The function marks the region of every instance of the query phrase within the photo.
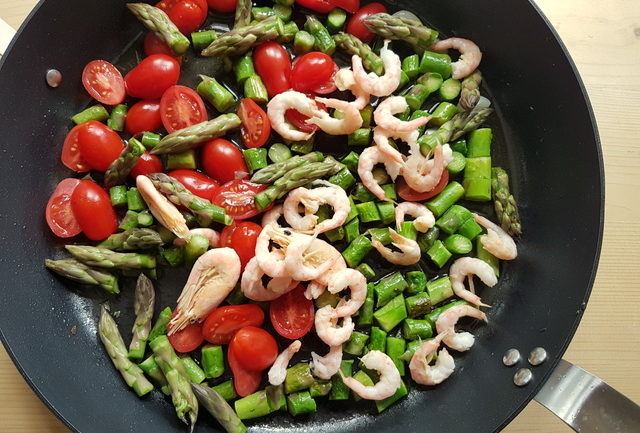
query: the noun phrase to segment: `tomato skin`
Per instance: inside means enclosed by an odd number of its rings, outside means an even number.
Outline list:
[[[239,256],[241,264],[241,268],[243,271],[246,265],[255,255],[256,241],[262,230],[261,226],[253,222],[245,221],[237,223],[230,237],[230,246]]]
[[[257,304],[244,304],[242,305],[232,305],[220,307],[213,310],[204,321],[202,329],[202,334],[205,340],[213,344],[228,344],[231,340],[237,331],[246,326],[251,326],[260,327],[264,322],[264,312]]]
[[[200,28],[206,19],[208,10],[207,3],[203,0],[163,0],[156,4],[156,6],[166,12],[171,21],[177,26],[181,33],[188,35]]]
[[[160,173],[164,171],[163,165],[161,160],[158,156],[150,154],[149,152],[145,151],[140,157],[137,162],[133,169],[131,170],[130,175],[133,179],[140,175],[145,175],[155,173]]]
[[[332,3],[334,7],[339,7],[345,10],[350,13],[355,13],[359,10],[360,6],[360,0],[331,0],[331,4]]]
[[[202,323],[195,323],[186,326],[185,328],[168,336],[169,341],[175,350],[182,353],[191,352],[200,346],[204,340],[202,336]]]
[[[247,370],[252,371],[262,371],[271,366],[275,360],[278,354],[278,348],[275,338],[265,330],[254,326],[246,326],[237,331],[232,339],[230,344],[235,354],[240,365]]]
[[[160,117],[160,100],[141,100],[134,104],[128,111],[125,121],[125,130],[132,135],[142,132],[153,132],[158,130],[162,125],[162,121]]]
[[[67,167],[77,172],[85,172],[90,170],[91,168],[83,158],[80,152],[78,140],[78,134],[80,130],[84,128],[83,124],[74,127],[68,132],[63,145],[61,155],[61,162]]]
[[[430,191],[421,193],[416,191],[409,187],[405,180],[402,178],[398,179],[397,184],[397,193],[403,200],[410,201],[422,201],[427,200],[437,195],[445,188],[449,181],[449,172],[445,168],[438,184]]]
[[[272,301],[270,305],[270,318],[273,326],[277,333],[283,337],[289,339],[298,339],[305,335],[310,331],[314,324],[314,304],[304,296],[305,288],[300,285],[293,290]]]
[[[380,3],[369,3],[358,10],[349,20],[346,27],[346,32],[359,38],[364,42],[369,42],[375,38],[375,34],[369,31],[362,22],[364,18],[377,13],[386,13],[387,11],[386,7]]]
[[[90,121],[81,125],[78,134],[78,146],[83,160],[92,168],[99,171],[106,171],[109,166],[119,155],[124,147],[122,140],[118,134],[100,122],[94,121]]]
[[[319,88],[329,94],[336,89],[333,83],[333,77],[338,68],[332,58],[326,54],[321,52],[310,52],[299,57],[294,61],[290,78],[291,85],[294,90],[304,93],[313,92]],[[326,86],[329,82],[333,85],[328,87]]]
[[[227,140],[221,138],[217,138],[204,143],[202,147],[201,156],[201,160],[205,173],[215,180],[222,184],[228,183],[236,178],[236,172],[241,172],[248,173],[248,169],[241,151],[232,143]]]
[[[116,214],[111,204],[110,198],[108,193],[93,181],[89,180],[81,180],[72,192],[70,202],[73,213],[78,223],[86,237],[93,241],[103,240],[113,233],[117,230],[118,222]]]
[[[219,187],[219,183],[205,175],[194,170],[186,169],[179,169],[168,172],[169,176],[173,177],[179,181],[191,192],[199,197],[209,200]]]
[[[244,98],[238,108],[237,113],[242,122],[241,129],[241,133],[245,146],[249,148],[256,148],[261,147],[266,143],[269,138],[271,130],[271,123],[265,111],[251,99]]]
[[[226,13],[235,12],[237,5],[237,0],[207,0],[210,9],[217,12],[222,13]]]
[[[314,124],[306,123],[306,120],[310,119],[310,117],[305,115],[294,109],[288,109],[285,113],[287,120],[295,127],[299,130],[305,132],[313,132],[318,130],[320,127]]]
[[[167,89],[162,96],[160,103],[160,115],[162,123],[167,131],[170,133],[189,126],[206,121],[208,119],[205,104],[199,94],[192,89],[188,87],[180,85],[174,85]]]
[[[68,238],[78,235],[82,230],[78,222],[73,213],[71,206],[71,196],[76,187],[80,184],[80,180],[73,178],[67,178],[58,183],[55,189],[51,195],[46,207],[45,216],[47,223],[54,234],[59,237],[64,238]]]
[[[336,1],[318,0],[295,0],[296,3],[302,6],[319,13],[323,14],[327,14],[337,6],[339,6]]]
[[[244,179],[234,180],[223,185],[219,189],[214,195],[211,200],[212,204],[225,208],[226,213],[237,221],[253,217],[259,213],[255,205],[255,196],[258,192],[262,191],[268,187],[268,185],[256,184]],[[270,205],[265,211],[274,205]]]
[[[170,47],[162,40],[157,37],[153,32],[148,32],[145,37],[143,46],[144,48],[145,55],[148,56],[156,54],[163,54],[169,56],[178,58],[174,54]]]
[[[219,247],[227,247],[231,248],[231,238],[233,234],[238,227],[238,226],[239,225],[234,222],[232,225],[226,226],[222,229],[220,236],[219,243]]]
[[[177,83],[180,73],[180,64],[175,58],[162,54],[155,54],[149,56],[142,60],[139,64],[126,74],[124,79],[127,92],[132,97],[144,99],[159,99],[168,88]]]
[[[264,83],[270,98],[291,88],[289,79],[291,70],[291,62],[288,54],[282,45],[275,42],[266,42],[254,49],[253,58],[256,71],[262,79]]]
[[[233,375],[233,383],[237,394],[241,397],[245,397],[257,391],[260,385],[262,378],[262,371],[251,371],[246,369],[241,365],[232,345],[230,345],[227,354],[227,360]]]
[[[124,82],[122,75],[112,64],[103,60],[95,60],[88,63],[85,67],[82,74],[82,81],[85,88],[90,95],[99,102],[108,105],[116,105],[122,102],[126,96]]]

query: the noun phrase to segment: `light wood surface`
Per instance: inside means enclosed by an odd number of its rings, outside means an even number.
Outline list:
[[[637,138],[640,127],[640,0],[537,0],[538,4],[558,31],[577,65],[589,93],[599,126],[606,168],[606,216],[604,244],[597,278],[590,302],[576,336],[565,355],[566,359],[597,375],[636,402],[640,402],[640,316],[640,278],[638,274],[640,259],[640,229],[637,222],[640,211],[640,145]],[[0,346],[0,431],[7,433],[47,432],[60,433],[69,431],[47,409],[25,383]],[[539,432],[558,433],[571,431],[564,424],[533,401],[504,431],[511,433]],[[0,0],[0,17],[17,29],[37,0]]]

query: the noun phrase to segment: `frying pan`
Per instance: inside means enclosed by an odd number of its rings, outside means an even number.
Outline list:
[[[477,342],[472,351],[456,359],[456,374],[436,388],[416,392],[378,416],[359,405],[322,404],[319,412],[296,420],[282,414],[257,421],[252,431],[385,432],[402,431],[489,432],[501,430],[539,391],[538,398],[554,410],[565,403],[563,417],[576,428],[580,428],[579,409],[593,403],[599,410],[591,412],[591,428],[601,419],[632,418],[620,431],[640,431],[637,406],[564,361],[557,366],[583,314],[595,276],[602,236],[604,200],[602,156],[594,120],[584,88],[562,43],[536,7],[527,0],[394,0],[386,2],[390,9],[409,9],[447,35],[472,38],[484,51],[485,90],[494,104],[498,121],[495,161],[510,170],[514,195],[518,198],[525,232],[519,243],[520,256],[516,261],[504,264],[500,284],[482,293],[491,305],[488,325],[476,329]],[[140,37],[140,28],[119,0],[42,0],[23,25],[0,63],[0,85],[4,103],[0,105],[1,144],[0,187],[3,252],[0,256],[0,272],[4,281],[0,305],[0,336],[14,362],[32,388],[70,429],[81,432],[184,432],[169,402],[157,393],[139,400],[122,382],[99,343],[96,332],[99,304],[107,299],[102,293],[67,284],[43,270],[43,259],[60,257],[61,242],[51,235],[42,217],[43,207],[56,183],[69,174],[59,163],[59,147],[67,131],[68,119],[90,102],[79,84],[83,65],[96,58],[116,60],[125,47]],[[503,366],[502,357],[507,349],[516,348],[525,354],[533,347],[544,347],[550,358],[533,369],[533,380],[524,388],[513,385],[514,369]],[[129,329],[133,319],[131,292],[126,286],[123,295],[109,301],[120,314],[121,329]],[[56,90],[45,86],[44,75],[49,67],[62,71],[63,81]],[[177,293],[160,290],[157,306],[172,304]],[[215,431],[216,424],[205,419],[196,431]],[[178,279],[163,278],[161,287],[178,287]],[[595,396],[615,396],[606,407]]]

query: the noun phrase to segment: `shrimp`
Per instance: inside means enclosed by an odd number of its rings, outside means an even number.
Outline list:
[[[338,328],[337,323],[339,318],[335,314],[335,310],[329,305],[326,306],[316,311],[314,320],[315,324],[315,329],[318,336],[324,343],[330,346],[339,346],[346,342],[350,337],[354,329],[355,325],[350,316],[344,317],[342,325]]]
[[[335,260],[335,255],[330,251],[336,249],[326,242],[315,237],[300,234],[294,238],[287,248],[285,254],[284,263],[287,274],[292,278],[298,281],[308,281],[313,280],[329,270]]]
[[[442,313],[436,321],[436,327],[438,334],[445,334],[443,338],[444,343],[449,347],[457,351],[467,351],[473,346],[475,338],[472,333],[467,332],[457,333],[453,330],[460,317],[471,317],[480,320],[488,321],[485,313],[469,305],[459,305],[450,308]]]
[[[484,284],[490,287],[494,286],[498,282],[493,268],[485,262],[476,258],[464,257],[456,260],[451,266],[449,271],[449,275],[453,290],[456,295],[470,303],[479,306],[484,306],[488,307],[489,305],[482,303],[481,298],[474,293],[473,279],[473,275],[478,276]],[[468,278],[471,291],[467,290],[464,285],[465,278]]]
[[[273,207],[273,208],[266,212],[264,214],[261,221],[261,224],[263,228],[272,223],[276,225],[279,218],[283,216],[283,210],[282,205],[277,205]]]
[[[346,288],[350,288],[350,299],[343,305],[335,309],[334,313],[340,317],[350,316],[356,313],[365,301],[367,293],[367,284],[366,279],[362,273],[353,269],[343,269],[334,275],[328,288],[329,292],[333,294],[337,293]]]
[[[367,74],[363,67],[362,58],[356,55],[352,56],[352,69],[356,83],[361,87],[363,91],[371,95],[382,97],[392,94],[398,87],[400,83],[401,63],[399,56],[388,48],[389,40],[385,40],[382,48],[380,52],[380,56],[383,62],[385,71],[384,75],[379,76],[372,72]]]
[[[427,192],[432,190],[436,187],[440,180],[443,172],[446,166],[444,155],[443,146],[439,144],[435,147],[433,163],[431,165],[425,164],[430,161],[419,153],[412,154],[407,160],[402,170],[402,173],[407,184],[414,190],[420,192]]]
[[[292,228],[301,232],[309,232],[314,228],[317,223],[318,218],[315,214],[319,208],[319,202],[308,197],[310,190],[304,187],[300,187],[289,192],[282,206],[282,212],[286,221]],[[299,215],[299,207],[300,203],[304,206],[305,216]]]
[[[313,99],[302,93],[291,90],[288,90],[273,97],[267,105],[267,112],[273,129],[280,134],[283,138],[295,141],[304,141],[310,139],[314,132],[307,133],[296,129],[286,120],[285,114],[288,109],[294,109],[303,114],[309,117],[320,116],[320,111]]]
[[[387,172],[394,181],[402,168],[402,164],[394,161],[382,153],[377,146],[369,146],[362,152],[358,161],[358,174],[364,186],[380,200],[391,201],[391,199],[387,198],[384,191],[374,178],[372,172],[375,166],[379,163],[384,163]]]
[[[334,185],[330,187],[322,187],[313,189],[309,189],[301,187],[291,191],[285,200],[283,208],[285,218],[291,227],[300,231],[305,231],[313,229],[313,234],[319,234],[341,226],[345,222],[350,210],[350,202],[344,190]],[[300,203],[305,207],[305,211],[313,212],[317,212],[321,204],[329,204],[334,210],[334,215],[316,226],[318,216],[309,213],[302,218],[297,211]]]
[[[454,37],[436,42],[432,45],[431,49],[435,51],[442,52],[451,49],[457,49],[460,53],[459,60],[451,64],[452,72],[452,77],[459,80],[465,78],[473,73],[478,67],[482,58],[482,53],[477,45],[473,42],[467,39],[459,38]]]
[[[355,80],[353,71],[345,68],[346,69],[341,69],[334,75],[334,83],[338,89],[342,91],[349,90],[357,98],[350,103],[361,111],[369,102],[371,96],[359,86]]]
[[[249,299],[260,302],[265,301],[270,301],[276,299],[285,293],[291,290],[297,286],[297,282],[288,277],[281,277],[272,279],[265,288],[262,282],[262,278],[264,274],[258,263],[256,257],[253,257],[247,264],[241,278],[241,291]]]
[[[209,246],[212,248],[217,248],[219,243],[219,233],[212,229],[208,228],[197,228],[189,230],[190,236],[197,235],[201,235],[205,237],[209,240]],[[182,246],[186,245],[187,239],[177,238],[172,242],[176,246]]]
[[[386,247],[376,239],[372,239],[372,245],[386,260],[393,264],[402,265],[410,265],[419,262],[421,255],[421,251],[419,246],[416,241],[413,240],[400,235],[394,229],[389,229],[390,235],[393,241],[392,245],[401,250],[401,252],[396,252]]]
[[[356,105],[342,100],[331,98],[326,98],[316,97],[316,101],[325,105],[325,106],[339,110],[343,115],[343,119],[337,119],[331,116],[325,111],[319,110],[317,115],[306,120],[306,124],[312,124],[316,125],[323,131],[328,134],[335,135],[343,135],[350,134],[360,128],[363,122],[359,109]]]
[[[336,273],[342,270],[347,268],[346,262],[341,254],[338,250],[334,248],[331,252],[331,255],[329,256],[329,260],[335,260],[329,270],[314,280],[318,283],[326,287],[331,283],[331,280]]]
[[[269,383],[274,386],[280,385],[285,381],[287,366],[294,354],[298,352],[301,346],[301,342],[298,340],[293,341],[287,348],[278,355],[268,372]]]
[[[403,113],[408,107],[405,97],[400,96],[391,96],[380,102],[373,114],[376,125],[387,130],[397,133],[404,133],[414,131],[420,127],[426,125],[430,120],[432,116],[419,117],[410,121],[404,121],[394,116],[394,114]]]
[[[194,264],[182,292],[177,301],[176,313],[169,323],[168,336],[183,329],[188,325],[201,321],[215,308],[221,303],[234,288],[240,276],[241,270],[240,260],[236,252],[230,248],[216,248],[208,251],[199,257]]]
[[[260,267],[265,274],[273,278],[283,277],[287,276],[284,261],[284,256],[280,254],[274,253],[278,249],[271,251],[270,246],[272,241],[281,247],[285,248],[289,245],[293,238],[291,230],[281,228],[277,224],[273,223],[263,228],[256,241],[255,256]]]
[[[179,238],[188,240],[190,236],[189,228],[187,227],[185,219],[175,206],[164,196],[158,191],[148,177],[143,175],[136,176],[136,184],[137,188],[152,214],[160,224],[172,232]]]
[[[442,348],[438,354],[437,360],[434,366],[429,365],[441,342],[447,333],[437,335],[434,339],[423,342],[417,349],[412,357],[409,365],[411,376],[415,382],[419,384],[432,386],[440,384],[445,380],[453,373],[455,366],[454,359],[449,353],[446,348]]]
[[[313,375],[319,378],[319,379],[328,380],[339,371],[340,366],[343,356],[342,345],[335,346],[331,346],[328,354],[321,358],[316,352],[311,352],[312,361]]]
[[[429,229],[435,225],[435,218],[433,214],[425,205],[414,202],[402,202],[396,206],[395,210],[397,230],[400,230],[401,226],[405,219],[405,215],[413,216],[416,219],[412,222],[417,231],[424,233]]]
[[[386,157],[399,164],[403,164],[405,159],[403,155],[397,149],[392,146],[389,142],[390,132],[380,127],[375,127],[373,131],[373,139],[379,151]]]
[[[482,246],[489,252],[498,258],[504,260],[514,260],[517,256],[517,247],[514,241],[509,234],[504,231],[501,227],[481,216],[474,213],[473,215],[476,222],[487,229],[488,235],[481,238]]]
[[[315,280],[309,283],[303,295],[309,300],[316,299],[325,292],[328,286],[321,284],[319,281]]]
[[[379,381],[373,386],[365,386],[357,380],[352,377],[346,377],[340,372],[344,384],[357,394],[362,398],[368,400],[382,400],[393,395],[401,385],[401,377],[399,372],[392,359],[384,353],[378,350],[372,350],[362,357],[361,361],[367,369],[375,370],[379,373],[380,377]]]

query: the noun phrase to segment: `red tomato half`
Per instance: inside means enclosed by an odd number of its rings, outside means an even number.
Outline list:
[[[338,6],[335,1],[323,0],[295,0],[296,3],[302,6],[322,14],[326,14],[335,8],[335,6]]]
[[[305,123],[310,118],[305,115],[294,109],[288,109],[285,113],[287,120],[295,127],[299,130],[305,132],[313,132],[318,130],[320,128],[314,124]]]
[[[219,187],[219,183],[205,175],[197,171],[186,169],[179,169],[168,172],[169,176],[173,177],[179,181],[191,192],[199,197],[210,200],[212,196]]]
[[[167,55],[172,57],[176,57],[171,49],[164,41],[160,39],[152,32],[148,32],[144,40],[144,51],[146,56],[157,54],[162,54]]]
[[[273,326],[277,333],[283,337],[290,339],[297,339],[302,337],[308,333],[314,324],[314,305],[312,301],[307,299],[304,295],[305,288],[300,285],[298,287],[271,302],[270,307],[270,318]]]
[[[234,222],[233,224],[224,227],[221,232],[219,242],[219,247],[227,247],[231,248],[231,237],[234,231],[237,229],[238,225]]]
[[[82,74],[82,81],[85,88],[90,95],[99,102],[108,105],[116,105],[122,102],[125,97],[125,87],[123,78],[120,72],[110,63],[103,60],[95,60],[88,63],[85,67]]]
[[[163,0],[156,4],[156,6],[166,12],[171,21],[174,23],[183,34],[187,35],[199,29],[206,19],[208,11],[206,0]]]
[[[85,172],[90,170],[91,168],[83,158],[80,152],[78,141],[78,134],[81,129],[84,129],[84,125],[82,124],[76,126],[69,131],[66,137],[62,148],[61,157],[62,163],[67,167],[77,172]]]
[[[438,184],[434,188],[433,190],[422,193],[416,191],[409,187],[403,178],[399,178],[397,182],[397,193],[403,200],[410,201],[423,201],[431,198],[440,193],[449,182],[449,172],[445,169]]]
[[[124,79],[126,86],[127,93],[132,97],[144,99],[156,99],[161,98],[166,89],[177,83],[180,73],[180,64],[175,58],[161,54],[155,54],[149,56],[142,60],[139,64],[126,74]]]
[[[46,207],[45,213],[46,221],[50,228],[56,236],[64,238],[72,237],[78,235],[82,230],[78,222],[73,213],[71,206],[71,196],[76,187],[80,183],[80,179],[68,178],[63,180],[58,184],[50,197]]]
[[[235,179],[237,172],[249,173],[242,153],[233,143],[221,138],[217,138],[207,142],[202,146],[201,157],[201,161],[205,172],[212,178],[222,184],[227,183]]]
[[[105,239],[117,230],[118,222],[116,214],[112,206],[109,195],[107,192],[94,182],[90,180],[83,180],[74,188],[70,201],[72,210],[75,217],[84,234],[90,239],[96,241]]]
[[[220,307],[213,310],[204,321],[202,329],[202,334],[205,340],[213,344],[228,344],[237,331],[247,326],[251,326],[260,327],[264,321],[264,313],[258,305],[254,304],[245,304],[241,305],[232,305]]]
[[[383,13],[387,12],[386,7],[380,3],[371,3],[364,6],[353,15],[348,22],[346,28],[347,33],[356,36],[364,42],[369,42],[376,36],[366,28],[362,20],[370,15],[378,13]]]
[[[227,360],[233,375],[233,383],[237,394],[241,397],[247,396],[255,392],[259,388],[262,378],[262,371],[251,371],[246,369],[241,365],[232,345],[230,345],[227,354]]]
[[[261,226],[253,222],[244,221],[236,224],[230,237],[230,246],[238,255],[240,259],[242,269],[244,269],[249,260],[255,256],[256,241],[262,230]]]
[[[238,108],[238,115],[242,122],[241,129],[241,133],[246,147],[251,148],[255,148],[263,146],[269,138],[271,130],[271,123],[266,113],[252,99],[244,98]]]
[[[183,329],[168,336],[169,341],[175,350],[182,353],[191,352],[200,346],[204,340],[202,334],[202,323],[195,323],[187,326]],[[172,318],[177,313],[174,311]]]
[[[99,171],[106,171],[109,166],[119,155],[124,147],[122,140],[117,133],[102,123],[95,121],[90,121],[78,126],[82,127],[78,130],[78,146],[83,160],[92,168]]]
[[[133,105],[128,111],[125,121],[125,130],[132,135],[145,131],[152,132],[157,131],[162,125],[162,121],[160,115],[160,100],[141,100]]]
[[[337,72],[338,68],[336,64],[331,57],[324,53],[320,52],[311,52],[295,59],[293,65],[290,78],[291,85],[293,89],[303,93],[314,92],[319,88],[323,94],[330,93],[336,90],[335,84],[333,84],[333,75]]]
[[[160,102],[160,113],[163,124],[166,130],[170,133],[186,127],[206,121],[208,119],[205,105],[201,97],[195,91],[188,87],[180,85],[174,85],[165,91]]]
[[[236,332],[230,343],[230,347],[232,347],[238,361],[242,367],[250,371],[262,371],[271,366],[275,360],[278,354],[278,348],[275,338],[265,330],[254,326],[246,326]]]
[[[210,9],[217,12],[222,13],[226,13],[235,12],[237,4],[237,0],[207,0]]]
[[[242,220],[253,217],[259,213],[255,205],[255,195],[259,192],[267,188],[267,185],[253,183],[244,179],[234,180],[223,185],[220,188],[213,197],[211,201],[212,203],[225,209],[227,214],[237,220]]]
[[[158,156],[150,154],[151,153],[145,151],[138,160],[136,164],[132,170],[131,169],[130,176],[134,179],[140,175],[145,175],[153,173],[160,173],[164,171],[162,162]]]
[[[270,98],[291,88],[289,80],[291,69],[291,64],[289,55],[282,45],[275,42],[267,42],[260,45],[254,49],[253,58],[256,71],[262,79],[264,83]]]

